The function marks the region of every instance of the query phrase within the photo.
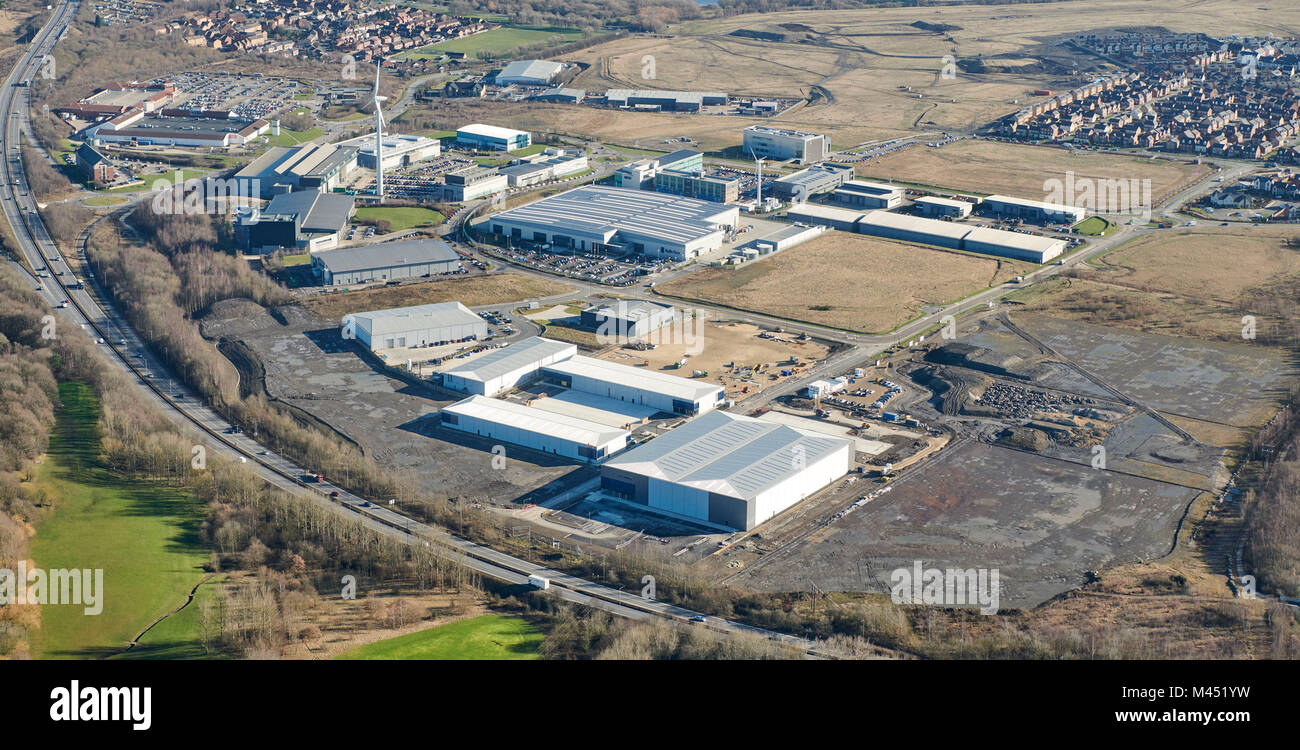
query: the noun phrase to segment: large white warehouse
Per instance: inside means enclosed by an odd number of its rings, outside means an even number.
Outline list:
[[[580,251],[608,249],[686,261],[722,246],[727,231],[736,228],[739,221],[739,207],[677,196],[626,188],[587,185],[490,216],[479,226],[502,238],[540,243],[551,243],[558,247]]]
[[[560,456],[591,462],[597,462],[626,447],[631,436],[627,430],[568,415],[551,412],[512,402],[475,395],[442,409],[440,413],[442,424],[450,428]]]
[[[619,401],[631,402],[675,414],[691,415],[711,410],[723,400],[723,386],[578,355],[541,367],[543,382]]]
[[[736,529],[748,531],[848,473],[854,466],[854,446],[852,441],[716,410],[696,418],[666,434],[609,460],[601,468],[601,488],[650,507]]]
[[[442,384],[447,388],[477,395],[492,396],[515,386],[527,383],[536,378],[541,367],[575,356],[577,351],[576,345],[539,337],[532,337],[476,357],[454,369],[442,373]]]
[[[343,317],[342,328],[344,338],[354,338],[371,350],[434,345],[485,338],[487,334],[487,326],[484,320],[458,301],[371,311],[350,314]]]

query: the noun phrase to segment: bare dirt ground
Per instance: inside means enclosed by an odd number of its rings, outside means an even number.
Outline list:
[[[1010,608],[1034,606],[1085,581],[1083,571],[1157,557],[1170,551],[1175,527],[1195,490],[974,442],[941,453],[926,466],[893,482],[892,490],[763,564],[761,557],[751,560],[735,583],[762,591],[808,590],[812,583],[825,590],[888,592],[890,571],[921,560],[926,567],[998,568],[1003,586],[1002,604]]]
[[[567,284],[530,275],[506,273],[390,286],[380,286],[352,291],[320,294],[304,299],[303,306],[315,314],[332,321],[339,321],[345,314],[361,311],[453,301],[459,301],[470,307],[516,301],[529,298],[562,294],[571,290]]]
[[[709,375],[698,379],[725,386],[727,398],[737,398],[747,386],[749,395],[799,375],[781,376],[779,364],[795,356],[806,366],[826,358],[830,350],[828,346],[815,340],[801,341],[791,334],[773,334],[776,338],[759,338],[760,328],[750,324],[720,321],[706,321],[698,339],[698,352],[686,357],[696,346],[685,341],[662,341],[655,350],[641,351],[618,347],[600,353],[600,358],[631,366],[641,366],[684,377],[690,376],[695,369],[706,371]],[[755,375],[753,379],[739,377],[727,366],[732,363],[740,367],[768,367],[768,371]],[[669,369],[671,365],[685,357],[688,362],[679,369]]]
[[[1157,205],[1175,190],[1210,174],[1210,166],[1180,161],[1065,149],[1051,146],[1038,146],[979,140],[963,139],[938,148],[914,145],[859,164],[856,172],[865,177],[936,186],[953,190],[989,194],[1006,194],[1034,200],[1045,200],[1049,191],[1044,183],[1048,180],[1066,181],[1066,172],[1073,172],[1075,181],[1094,179],[1150,180],[1152,204]]]
[[[1026,272],[1032,264],[1011,260],[954,253],[850,233],[831,231],[793,248],[739,268],[707,267],[657,287],[661,293],[860,332],[886,332],[920,316],[926,307],[956,300]]]

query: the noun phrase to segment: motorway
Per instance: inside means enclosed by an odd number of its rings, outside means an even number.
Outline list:
[[[481,574],[509,583],[525,585],[530,574],[549,578],[553,594],[569,602],[592,606],[632,620],[659,617],[682,623],[704,616],[700,613],[604,586],[523,560],[461,538],[327,483],[305,483],[300,479],[308,470],[273,452],[246,435],[234,431],[231,423],[206,406],[157,359],[114,307],[95,294],[97,282],[88,278],[85,290],[71,287],[71,272],[39,216],[22,163],[19,133],[29,132],[26,86],[14,85],[31,79],[43,56],[51,50],[79,4],[76,0],[61,0],[6,79],[0,98],[0,113],[5,123],[1,145],[5,155],[0,200],[26,266],[12,262],[52,306],[66,299],[70,305],[56,309],[59,324],[78,326],[102,346],[106,364],[128,373],[157,408],[188,430],[212,453],[242,463],[273,486],[330,507],[391,538],[436,549]],[[805,639],[767,631],[719,618],[707,616],[703,626],[723,633],[747,632],[795,646],[815,655],[813,644]],[[30,271],[48,267],[50,279],[39,279]],[[89,234],[83,232],[79,246]]]

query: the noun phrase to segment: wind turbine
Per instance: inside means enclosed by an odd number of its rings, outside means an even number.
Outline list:
[[[755,159],[757,167],[757,185],[756,208],[756,213],[760,213],[762,210],[762,166],[764,159],[761,157],[756,157]]]
[[[372,99],[375,109],[375,115],[376,121],[375,128],[376,176],[376,196],[378,201],[382,202],[384,193],[382,157],[382,142],[384,126],[384,121],[380,104],[388,98],[379,94],[379,81],[382,59],[377,60],[375,84]]]

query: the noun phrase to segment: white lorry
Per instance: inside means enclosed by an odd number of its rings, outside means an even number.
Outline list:
[[[536,575],[530,575],[528,578],[528,584],[532,587],[541,590],[545,590],[549,589],[550,585],[549,579]]]

